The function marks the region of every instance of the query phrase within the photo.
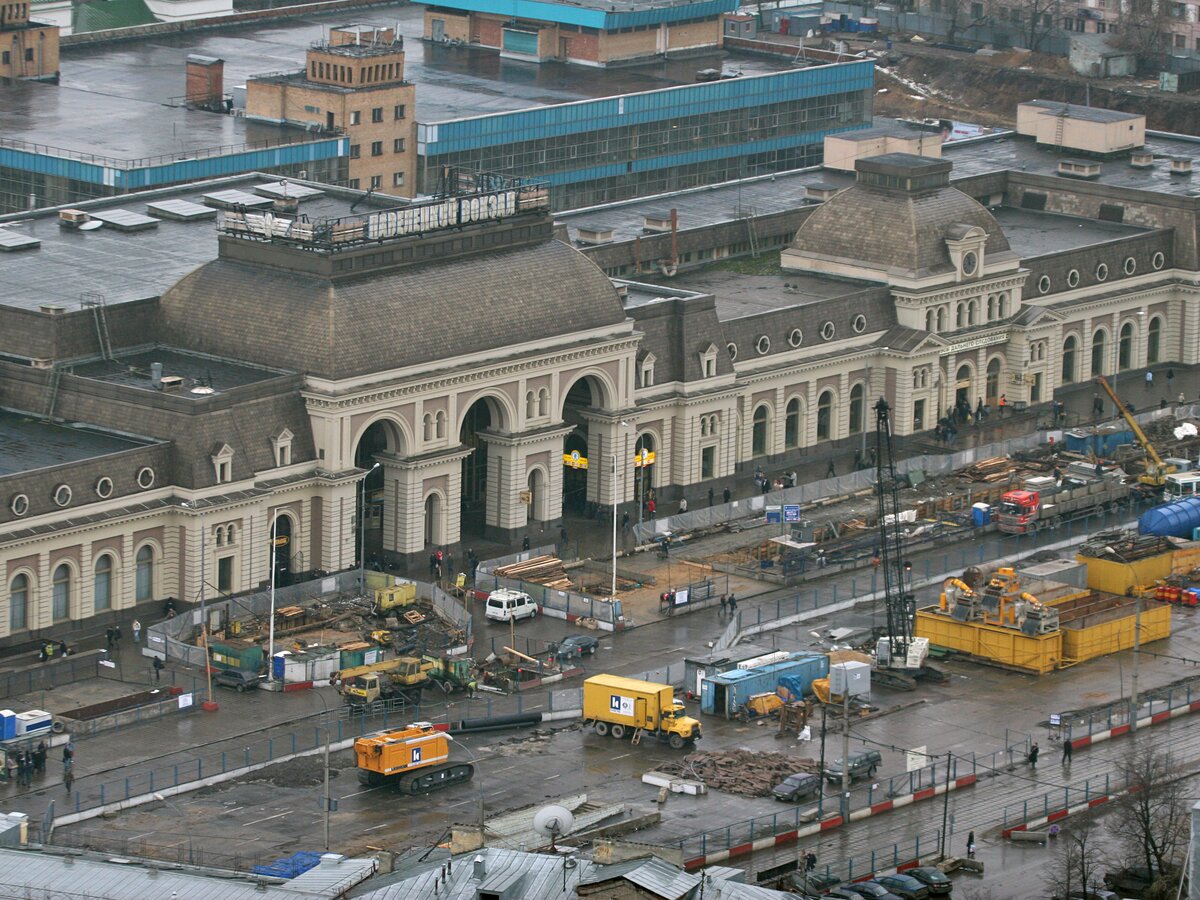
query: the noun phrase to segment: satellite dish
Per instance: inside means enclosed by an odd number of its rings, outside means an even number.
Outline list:
[[[570,832],[574,824],[573,814],[564,807],[557,805],[550,805],[539,810],[534,816],[533,825],[535,832],[542,836],[550,838],[551,849],[554,849],[554,843],[557,838]]]

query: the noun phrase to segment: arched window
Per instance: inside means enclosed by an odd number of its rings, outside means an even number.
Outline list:
[[[1091,375],[1096,376],[1103,375],[1105,371],[1105,365],[1107,333],[1104,329],[1098,329],[1093,336],[1091,354]]]
[[[926,313],[925,321],[926,325],[926,330],[932,332],[936,331],[936,327],[937,311],[934,309],[929,309]]]
[[[30,580],[26,574],[18,574],[12,580],[10,587],[10,631],[14,632],[24,630],[28,627],[28,613],[30,586]]]
[[[147,602],[153,600],[154,570],[154,552],[152,546],[146,545],[139,549],[136,555],[136,599],[138,603]]]
[[[956,306],[956,328],[963,328],[966,324],[966,303],[958,303]]]
[[[1148,366],[1160,362],[1162,318],[1156,316],[1151,319],[1148,326],[1147,337],[1147,356],[1146,361]]]
[[[987,363],[986,374],[985,392],[986,402],[988,406],[994,406],[998,405],[1001,363],[999,357],[994,357]]]
[[[971,326],[977,325],[978,317],[978,301],[973,299],[967,303],[967,324]]]
[[[425,413],[422,418],[423,426],[423,440],[430,443],[434,438],[434,422],[433,415],[429,413]]]
[[[768,451],[769,411],[767,405],[761,405],[754,410],[752,430],[752,456],[765,455]]]
[[[435,434],[437,439],[444,439],[446,435],[447,419],[447,413],[443,410],[439,410],[435,415]]]
[[[526,418],[531,419],[535,417],[537,413],[537,408],[534,391],[528,391],[526,395]]]
[[[799,398],[793,397],[787,404],[785,412],[785,447],[792,450],[800,445],[801,405]]]
[[[817,440],[828,440],[831,436],[832,430],[831,426],[832,420],[833,394],[829,391],[824,391],[818,399],[817,418]]]
[[[70,566],[64,563],[59,565],[54,571],[52,585],[52,615],[55,620],[69,619],[72,584],[72,575]]]
[[[860,383],[853,386],[850,393],[849,422],[849,433],[854,434],[861,433],[864,427],[864,386]]]
[[[538,415],[544,417],[549,416],[550,412],[550,389],[542,387],[538,393]]]
[[[1130,368],[1132,364],[1133,354],[1133,323],[1127,322],[1121,327],[1119,339],[1118,354],[1118,362],[1119,370],[1125,370]]]
[[[937,311],[937,331],[940,332],[945,331],[947,326],[948,311],[947,307],[939,307]]]
[[[1068,335],[1063,342],[1062,353],[1061,379],[1063,383],[1072,383],[1076,381],[1078,376],[1078,362],[1077,358],[1078,348],[1078,339],[1073,335]]]
[[[94,571],[94,609],[101,612],[112,608],[113,557],[105,553],[96,560]]]

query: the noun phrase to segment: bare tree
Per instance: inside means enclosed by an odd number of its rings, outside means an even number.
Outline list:
[[[1175,10],[1180,4],[1167,0],[1120,0],[1117,18],[1117,35],[1111,40],[1115,46],[1136,53],[1140,68],[1157,70],[1163,67],[1173,44],[1173,27],[1177,20]]]
[[[1115,805],[1111,832],[1120,839],[1129,859],[1152,872],[1163,873],[1177,869],[1183,861],[1190,835],[1190,812],[1183,781],[1173,775],[1168,754],[1155,752],[1153,746],[1148,743],[1134,749],[1118,766],[1128,786],[1126,793]]]
[[[1050,874],[1057,897],[1068,897],[1074,892],[1084,892],[1095,886],[1100,880],[1101,851],[1100,846],[1101,830],[1094,816],[1084,814],[1070,819],[1067,825],[1059,834],[1054,866]]]
[[[1058,19],[1063,8],[1062,0],[990,0],[989,13],[997,27],[1005,28],[1020,35],[1026,48],[1035,52],[1041,50],[1046,40],[1058,27]]]

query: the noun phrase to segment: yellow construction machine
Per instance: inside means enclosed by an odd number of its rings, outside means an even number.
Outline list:
[[[423,687],[430,681],[429,671],[433,667],[431,662],[413,657],[400,657],[392,660],[335,671],[330,677],[330,683],[336,687],[347,703],[356,706],[367,705],[377,700],[400,698],[412,704],[419,703]]]
[[[1164,461],[1150,442],[1125,404],[1118,396],[1105,377],[1096,375],[1095,381],[1107,393],[1133,433],[1138,443],[1146,453],[1147,461],[1144,473],[1138,476],[1138,483],[1161,491],[1166,481],[1166,475],[1176,473],[1175,466]]]
[[[449,763],[449,739],[443,732],[436,730],[429,722],[416,722],[400,730],[362,737],[355,741],[354,748],[360,783],[370,786],[393,785],[399,792],[410,795],[423,795],[473,778],[474,768],[470,763]]]

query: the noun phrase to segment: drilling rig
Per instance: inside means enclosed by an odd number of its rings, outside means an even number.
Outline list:
[[[872,672],[873,683],[900,690],[914,690],[918,678],[945,680],[945,674],[927,663],[929,639],[914,636],[915,598],[911,589],[911,577],[906,581],[907,567],[903,561],[899,492],[891,430],[890,405],[881,397],[875,405],[876,421],[876,486],[878,521],[880,537],[880,566],[883,572],[885,609],[887,618],[886,633],[877,637],[875,667]]]

